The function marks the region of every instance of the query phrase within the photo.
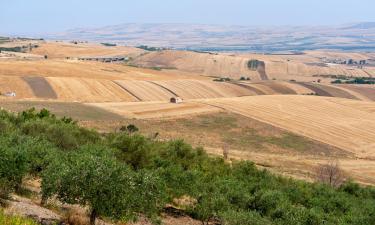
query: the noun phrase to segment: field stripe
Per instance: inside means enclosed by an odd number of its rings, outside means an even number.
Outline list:
[[[39,98],[56,99],[57,99],[57,95],[53,88],[52,87],[45,78],[41,77],[22,77],[22,78],[29,86],[32,90],[35,96]]]
[[[341,87],[343,87],[350,90],[354,91],[372,100],[373,101],[375,101],[375,88],[365,87],[361,87],[353,85],[344,85]]]
[[[269,79],[266,73],[266,67],[265,62],[261,61],[259,61],[259,65],[257,70],[260,76],[261,80],[269,80]]]
[[[177,97],[180,97],[178,94],[173,91],[162,85],[152,81],[147,81],[150,83],[158,86],[162,88],[172,94]]]
[[[305,83],[297,83],[300,84],[302,86],[303,86],[313,91],[318,95],[320,96],[333,97],[330,93],[322,89],[311,84]]]
[[[261,83],[261,84],[269,87],[276,92],[280,94],[298,94],[295,91],[288,87],[281,84],[280,84],[273,82],[263,82],[265,83]]]
[[[241,87],[252,91],[256,93],[258,95],[266,95],[266,93],[258,89],[248,85],[240,83],[231,83],[233,84]]]
[[[117,85],[125,91],[131,95],[139,101],[141,101],[143,100],[136,95],[124,87],[119,83],[115,81],[112,82],[115,83]]]

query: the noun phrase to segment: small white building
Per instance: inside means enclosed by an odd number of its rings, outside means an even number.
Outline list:
[[[178,104],[183,102],[183,100],[179,97],[173,97],[170,99],[170,103]]]
[[[9,97],[16,97],[16,93],[14,92],[7,92],[3,94],[4,96]]]

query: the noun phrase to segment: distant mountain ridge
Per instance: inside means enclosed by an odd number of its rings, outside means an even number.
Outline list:
[[[138,24],[132,23],[109,26],[98,28],[84,28],[72,29],[62,33],[45,35],[44,37],[48,39],[59,40],[84,40],[96,42],[113,42],[119,44],[134,46],[145,45],[157,47],[164,47],[182,49],[209,51],[250,51],[263,52],[308,50],[323,49],[354,50],[367,51],[371,51],[375,50],[375,22],[366,22],[342,26],[278,26],[268,27],[215,25],[193,24],[165,24],[161,23],[149,24]]]

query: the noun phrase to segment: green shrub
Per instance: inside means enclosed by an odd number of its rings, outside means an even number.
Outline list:
[[[223,225],[272,225],[273,223],[267,219],[264,218],[259,214],[253,211],[245,211],[239,210],[241,211],[227,210],[229,211],[220,212],[219,215],[221,219]]]
[[[19,188],[22,183],[23,177],[27,174],[28,168],[27,159],[25,151],[19,146],[12,146],[8,138],[1,138],[0,141],[0,188],[3,190],[0,190],[1,195],[6,196],[8,195],[10,191],[14,190]]]
[[[74,204],[78,204],[89,207],[91,211],[90,221],[93,225],[97,216],[107,216],[113,218],[119,218],[124,215],[126,211],[131,211],[128,207],[132,202],[127,198],[132,196],[132,173],[130,169],[120,164],[108,153],[108,149],[96,146],[84,146],[78,150],[69,154],[65,157],[56,160],[43,172],[42,181],[42,192],[44,200],[56,195],[58,199],[65,203]]]
[[[121,160],[132,166],[134,169],[138,169],[146,167],[150,164],[153,152],[153,146],[150,140],[140,135],[133,135],[131,136],[126,133],[122,133],[113,138],[110,144],[110,146],[119,150],[117,156]]]

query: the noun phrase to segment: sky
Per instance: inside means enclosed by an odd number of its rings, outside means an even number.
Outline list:
[[[247,0],[0,0],[0,34],[7,34],[11,35],[61,32],[72,28],[90,28],[127,23],[186,23],[209,24],[262,26],[297,25],[331,25],[346,24],[356,22],[375,22],[375,0]]]

